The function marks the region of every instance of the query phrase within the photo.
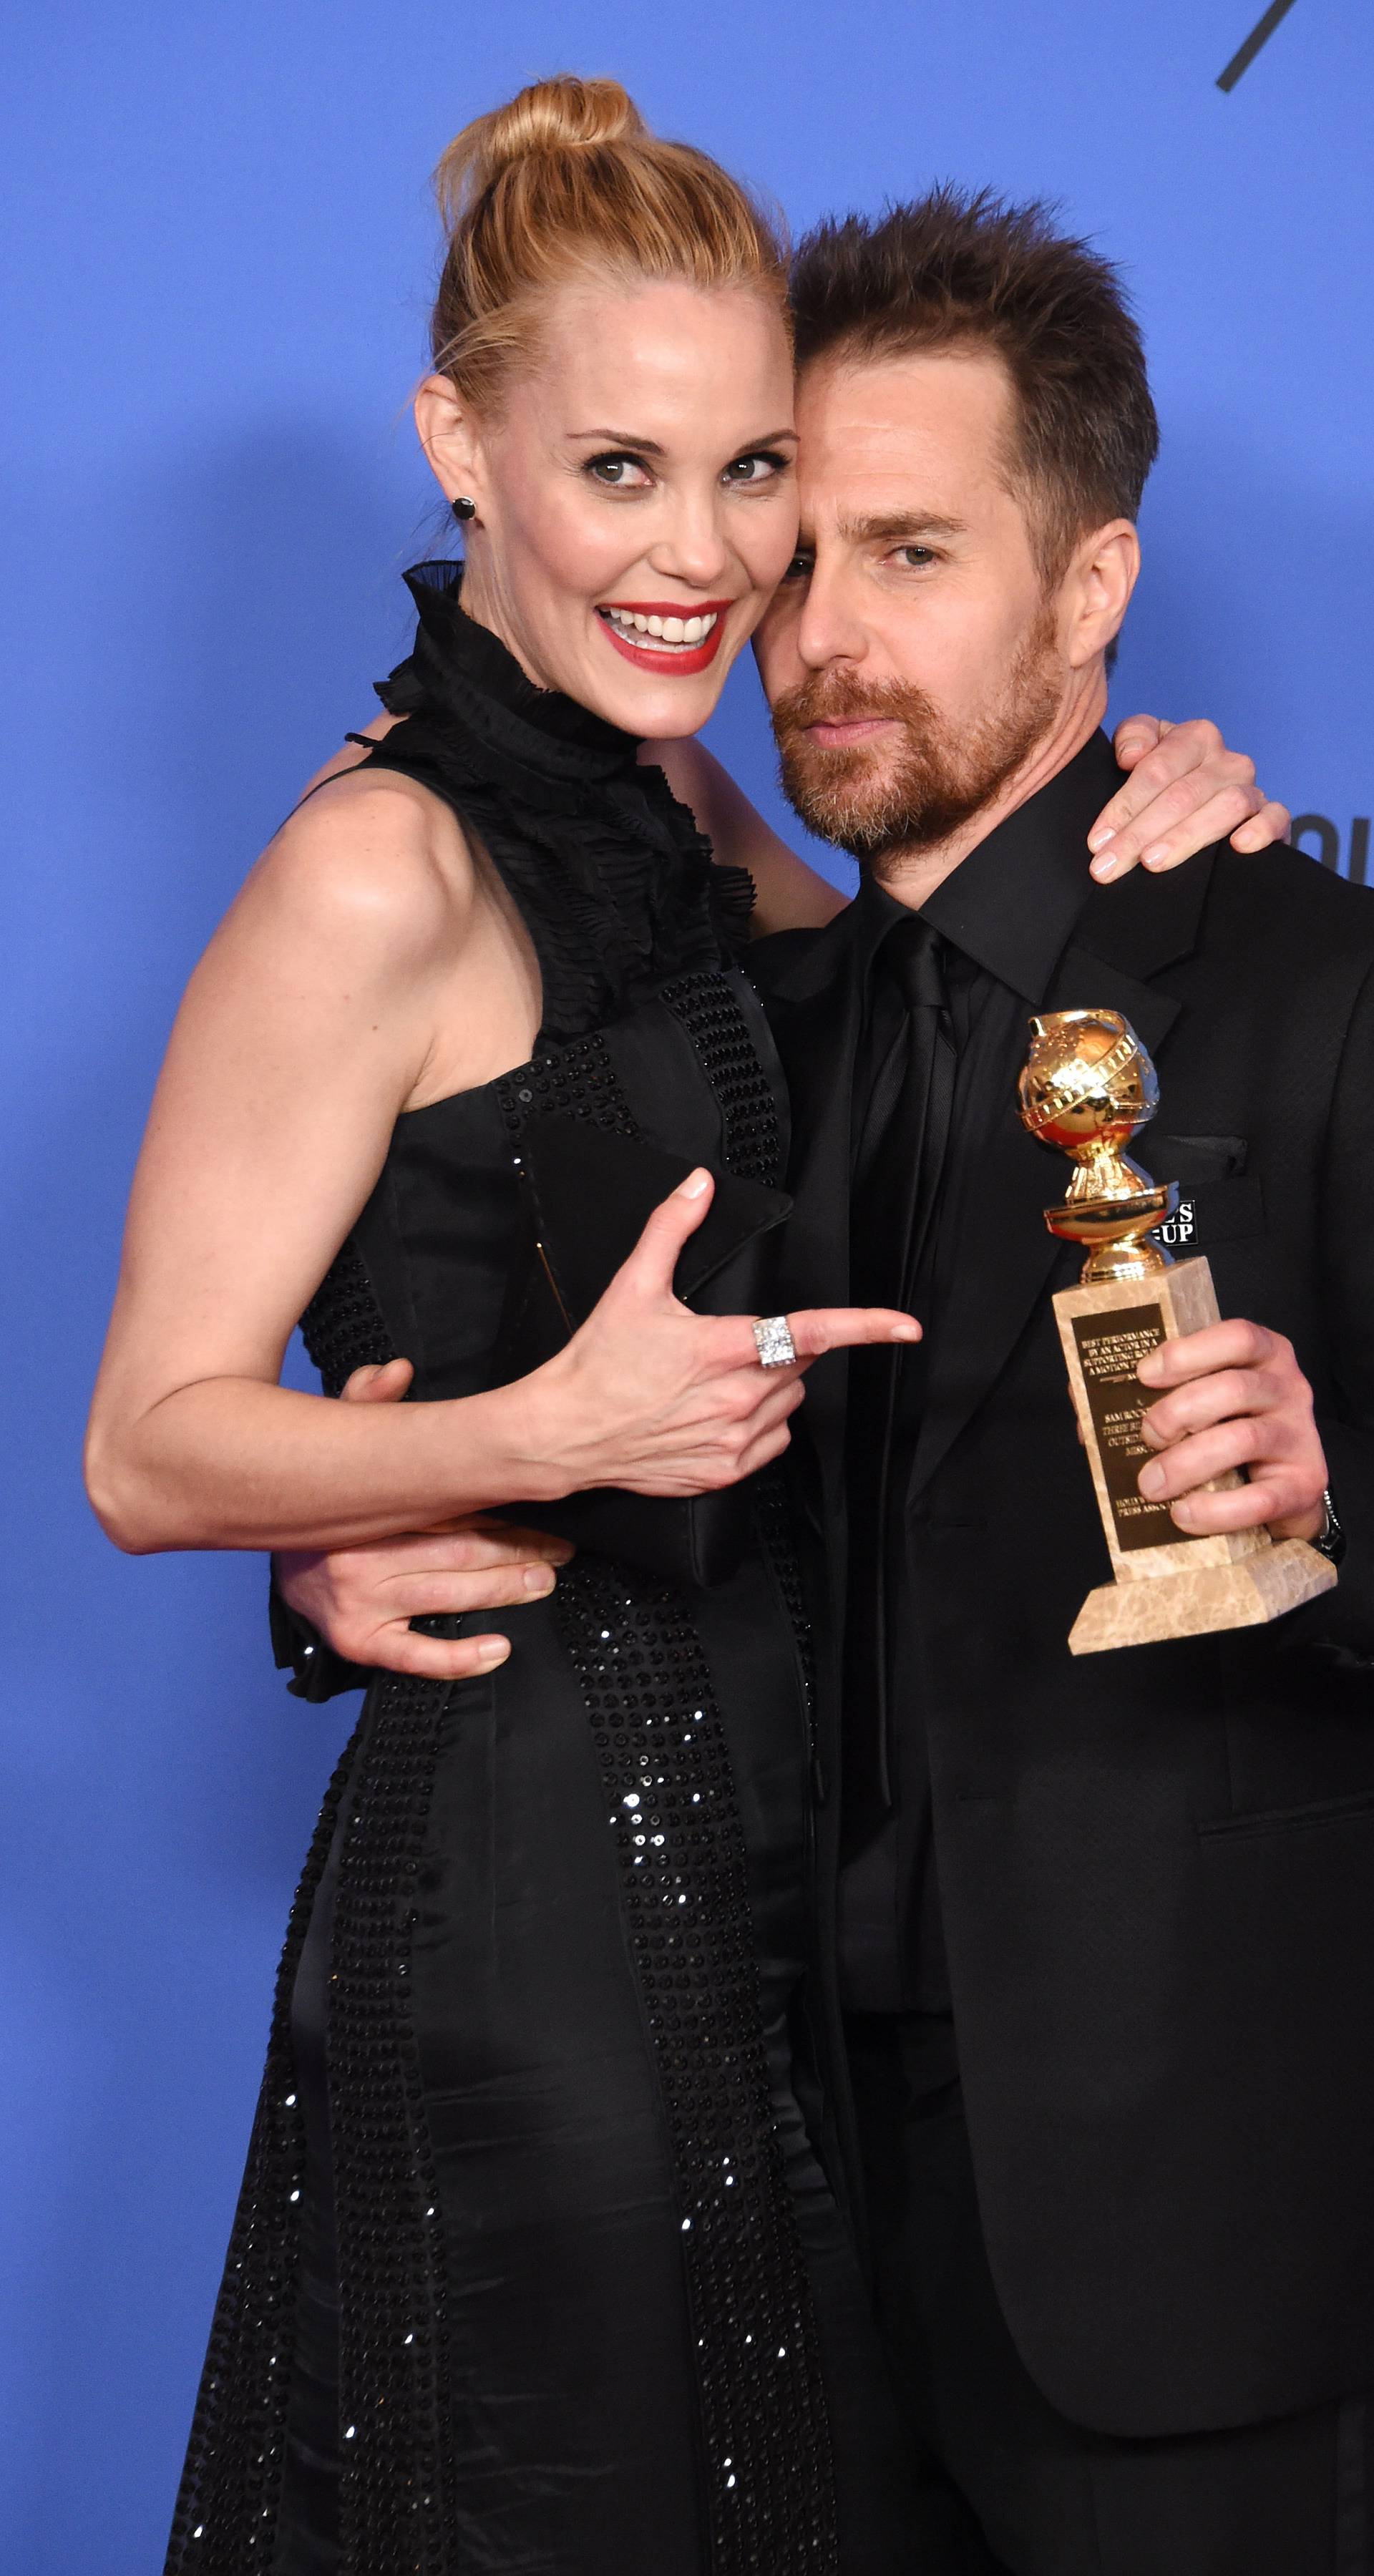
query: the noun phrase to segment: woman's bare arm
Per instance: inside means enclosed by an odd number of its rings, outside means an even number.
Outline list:
[[[87,1464],[93,1501],[109,1532],[128,1547],[265,1545],[269,1529],[285,1544],[329,1528],[355,1537],[416,1525],[411,1501],[460,1493],[472,1504],[510,1491],[509,1466],[483,1474],[481,1409],[466,1423],[462,1467],[452,1453],[453,1426],[423,1407],[392,1414],[337,1407],[276,1384],[289,1332],[378,1176],[395,1117],[422,1083],[437,999],[476,897],[472,867],[438,862],[419,792],[387,777],[329,787],[298,810],[253,873],[194,974],[169,1045],[135,1182],[115,1310],[92,1415]]]

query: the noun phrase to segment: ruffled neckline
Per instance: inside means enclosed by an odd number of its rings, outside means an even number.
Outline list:
[[[535,946],[543,981],[543,1039],[562,1040],[585,1033],[646,999],[680,974],[733,962],[746,940],[755,890],[746,870],[713,865],[710,846],[658,768],[640,763],[638,740],[561,693],[537,688],[499,638],[468,616],[461,606],[462,564],[426,561],[405,575],[419,618],[413,650],[376,690],[388,712],[406,718],[369,750],[370,765],[407,773],[440,794],[480,841],[515,901]]]
[[[497,751],[518,756],[532,770],[552,777],[613,775],[616,770],[637,764],[639,740],[558,691],[538,687],[495,633],[468,615],[461,603],[462,563],[433,559],[411,568],[404,577],[419,616],[413,652],[376,690],[388,713],[403,714],[449,705],[460,708],[465,723],[488,739]]]

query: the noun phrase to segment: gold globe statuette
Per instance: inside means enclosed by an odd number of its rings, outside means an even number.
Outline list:
[[[1274,1541],[1265,1529],[1189,1539],[1164,1505],[1139,1494],[1138,1475],[1150,1454],[1140,1428],[1147,1399],[1136,1373],[1140,1359],[1161,1341],[1220,1320],[1210,1266],[1203,1256],[1178,1262],[1150,1236],[1179,1208],[1178,1183],[1157,1184],[1125,1151],[1156,1113],[1160,1090],[1151,1057],[1129,1023],[1114,1009],[1081,1009],[1042,1014],[1031,1019],[1031,1047],[1018,1085],[1022,1120],[1032,1137],[1067,1154],[1075,1165],[1066,1195],[1044,1213],[1050,1232],[1085,1248],[1080,1285],[1055,1294],[1053,1305],[1115,1579],[1090,1592],[1069,1636],[1071,1651],[1082,1653],[1266,1622],[1335,1584],[1335,1570],[1319,1552],[1297,1540]],[[1238,1486],[1244,1479],[1235,1470],[1215,1480],[1213,1489]]]

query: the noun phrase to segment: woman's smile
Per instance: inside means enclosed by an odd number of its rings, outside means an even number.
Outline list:
[[[691,609],[681,601],[624,601],[600,605],[595,613],[610,643],[632,664],[661,673],[692,675],[705,670],[716,656],[725,633],[724,620],[734,601],[725,598],[706,601]]]

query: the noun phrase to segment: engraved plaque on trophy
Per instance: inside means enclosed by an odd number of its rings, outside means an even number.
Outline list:
[[[1053,1298],[1075,1406],[1110,1553],[1114,1581],[1090,1592],[1069,1636],[1075,1654],[1266,1622],[1334,1585],[1336,1570],[1318,1551],[1298,1540],[1275,1541],[1265,1529],[1191,1538],[1176,1525],[1167,1504],[1140,1495],[1138,1474],[1150,1453],[1139,1428],[1150,1397],[1135,1375],[1139,1361],[1155,1344],[1220,1320],[1210,1267],[1202,1256],[1177,1262],[1148,1238],[1178,1206],[1178,1184],[1156,1184],[1123,1150],[1155,1114],[1159,1087],[1149,1055],[1122,1015],[1106,1009],[1049,1013],[1031,1020],[1032,1045],[1020,1082],[1021,1119],[1034,1137],[1070,1155],[1075,1167],[1065,1199],[1044,1212],[1050,1232],[1085,1246],[1081,1284]],[[1208,1490],[1240,1485],[1240,1472],[1229,1471]]]

